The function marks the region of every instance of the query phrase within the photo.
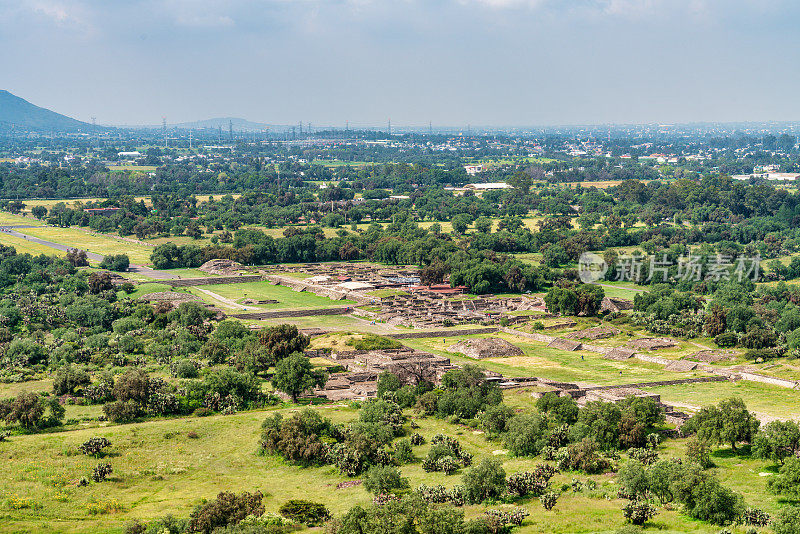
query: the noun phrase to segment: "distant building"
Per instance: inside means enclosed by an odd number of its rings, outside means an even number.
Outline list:
[[[510,184],[503,182],[493,182],[491,183],[482,183],[466,184],[465,187],[467,189],[472,189],[481,191],[494,190],[500,190],[504,189],[513,188]]]
[[[465,170],[468,175],[473,176],[483,171],[483,166],[481,165],[468,165],[464,167]]]
[[[130,152],[118,152],[118,156],[123,157],[139,157],[143,154],[137,151],[132,151]]]

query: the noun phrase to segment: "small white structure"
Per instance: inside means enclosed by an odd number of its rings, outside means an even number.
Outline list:
[[[513,188],[510,184],[503,182],[492,182],[490,183],[482,183],[466,184],[465,187],[467,189],[471,189],[479,191],[498,190]]]
[[[351,281],[347,282],[344,282],[336,286],[341,289],[352,291],[356,291],[371,290],[376,288],[373,285],[365,282]]]

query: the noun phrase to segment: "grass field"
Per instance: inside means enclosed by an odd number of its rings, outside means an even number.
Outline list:
[[[38,255],[43,254],[48,255],[65,256],[65,252],[47,246],[10,235],[4,233],[0,233],[0,243],[9,246],[13,246],[19,254],[23,254],[27,253],[33,255]]]
[[[478,361],[454,355],[447,350],[450,346],[464,339],[486,337],[485,335],[403,340],[404,344],[420,349],[451,357],[454,363],[473,363],[508,376],[535,376],[554,380],[599,385],[608,385],[687,378],[708,375],[701,372],[677,373],[664,370],[662,366],[633,359],[625,361],[617,361],[604,359],[597,353],[582,351],[569,352],[552,348],[515,336],[500,333],[501,337],[513,343],[525,352],[525,356],[483,359]]]
[[[80,229],[70,228],[43,227],[31,229],[23,229],[23,233],[43,239],[103,255],[116,254],[127,254],[133,264],[149,264],[152,249],[143,245],[124,241],[110,236],[89,233]]]
[[[740,380],[742,381],[704,383],[687,385],[667,386],[647,389],[661,395],[663,402],[674,402],[700,406],[715,404],[721,399],[733,396],[739,396],[743,398],[751,411],[774,417],[785,418],[800,418],[800,392],[772,385]]]
[[[266,300],[278,300],[277,304],[259,304],[258,307],[268,309],[297,308],[320,308],[355,304],[355,301],[349,300],[335,301],[326,297],[321,297],[309,292],[297,292],[284,286],[273,285],[267,282],[251,282],[247,283],[197,286],[199,288],[208,290],[221,296],[238,302],[245,299]],[[204,297],[203,292],[196,292],[198,296]]]
[[[2,447],[5,468],[2,475],[3,530],[19,532],[121,532],[124,525],[133,518],[148,519],[171,513],[185,518],[202,499],[213,498],[222,488],[233,492],[262,490],[266,511],[274,512],[290,498],[311,498],[326,505],[335,514],[340,514],[356,504],[366,505],[372,500],[362,486],[336,490],[336,484],[346,480],[334,467],[304,468],[288,465],[277,457],[256,455],[261,423],[269,411],[253,411],[224,416],[156,420],[134,424],[79,428],[52,434],[12,436]],[[552,481],[553,488],[568,485],[573,478],[594,480],[599,487],[595,491],[563,492],[554,510],[546,512],[535,498],[519,503],[531,513],[518,532],[522,534],[611,533],[623,525],[622,501],[615,497],[618,485],[614,475],[588,476],[576,473],[559,473]],[[430,437],[439,432],[457,437],[467,451],[473,454],[475,464],[488,457],[501,458],[507,474],[530,469],[541,459],[513,458],[503,452],[502,443],[487,441],[482,433],[434,419],[415,417],[427,444],[413,448],[416,458],[423,458],[429,448]],[[733,456],[723,451],[713,456],[720,476],[729,485],[742,492],[748,502],[773,512],[779,507],[775,498],[764,494],[765,479],[758,475],[770,466],[762,461]],[[107,481],[77,488],[73,482],[86,475],[99,460],[77,454],[75,448],[89,437],[106,437],[113,443],[107,460],[115,470]],[[680,532],[713,534],[720,528],[694,522],[674,510],[663,509],[649,524],[650,529],[663,533]],[[461,482],[461,473],[451,476],[423,471],[418,461],[400,468],[413,489],[421,484],[452,486]],[[357,416],[352,408],[328,405],[317,409],[335,422],[345,422]],[[683,440],[670,440],[659,449],[663,457],[683,456],[685,447]],[[119,503],[119,511],[93,515],[87,507],[94,502],[105,502],[112,499]],[[465,506],[466,517],[474,517],[491,506]],[[295,409],[280,409],[287,416]],[[195,432],[198,437],[192,440],[188,432]]]
[[[19,215],[4,211],[0,211],[0,226],[23,225],[44,226],[43,222],[30,215]]]

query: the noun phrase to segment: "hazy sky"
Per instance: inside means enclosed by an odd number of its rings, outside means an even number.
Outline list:
[[[170,123],[230,115],[270,123],[312,122],[316,125],[383,124],[390,118],[397,125],[528,125],[653,122],[800,120],[800,0],[0,0],[0,88],[75,118],[107,124],[155,124],[165,115]]]

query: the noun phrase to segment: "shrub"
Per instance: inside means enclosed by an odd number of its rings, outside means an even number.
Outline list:
[[[94,482],[100,482],[105,480],[110,473],[114,472],[110,463],[101,463],[94,467],[92,472],[91,477]]]
[[[502,403],[497,405],[488,407],[480,417],[481,427],[487,435],[492,436],[499,435],[506,431],[507,421],[513,417],[515,411],[510,407]]]
[[[628,450],[628,455],[631,459],[636,460],[640,462],[645,465],[650,465],[658,461],[658,455],[657,451],[651,449],[641,448],[632,448]]]
[[[417,446],[423,445],[426,441],[424,437],[418,433],[413,433],[410,437],[409,439],[412,445]]]
[[[516,456],[534,456],[538,455],[542,448],[547,445],[547,423],[545,419],[538,414],[521,414],[512,417],[508,423],[508,429],[503,438],[504,445]]]
[[[132,421],[143,413],[142,408],[136,403],[132,401],[115,401],[117,402],[108,403],[103,406],[103,411],[109,420],[116,423],[124,423]]]
[[[715,336],[714,341],[719,347],[723,348],[727,348],[734,347],[738,342],[738,335],[733,332],[726,332]]]
[[[381,350],[396,349],[402,347],[401,343],[393,339],[369,333],[365,333],[360,339],[352,338],[345,343],[349,346],[351,346],[356,350]]]
[[[375,495],[393,493],[397,490],[404,490],[408,488],[408,480],[402,477],[398,469],[391,466],[372,466],[366,472],[363,478],[363,484],[366,490]]]
[[[460,464],[451,456],[446,456],[439,458],[436,462],[436,471],[440,471],[445,473],[447,475],[452,475],[460,468]]]
[[[201,532],[205,534],[209,534],[218,528],[236,524],[251,515],[259,516],[264,513],[264,507],[262,503],[263,495],[259,492],[252,493],[246,492],[237,495],[231,492],[220,492],[216,499],[196,508],[191,515],[188,526],[188,532]]]
[[[750,525],[760,527],[764,527],[768,525],[770,521],[770,515],[760,509],[747,507],[744,511],[740,519],[740,522],[746,525]]]
[[[282,516],[294,522],[304,524],[308,526],[316,526],[331,518],[330,513],[326,507],[322,504],[304,500],[290,500],[280,507],[279,512]]]
[[[400,464],[405,464],[414,462],[415,458],[413,452],[412,445],[410,441],[406,439],[398,441],[395,446],[394,457],[395,461]]]
[[[800,506],[787,506],[780,511],[775,519],[772,523],[771,526],[775,534],[800,534]]]
[[[657,511],[654,506],[644,501],[635,500],[628,503],[623,506],[623,513],[627,521],[635,525],[642,525],[647,521],[656,515]]]
[[[495,458],[486,458],[481,463],[467,471],[463,477],[463,484],[465,488],[465,494],[467,502],[472,503],[479,503],[489,498],[499,497],[505,491],[506,485],[506,475],[501,461]]]
[[[557,504],[558,494],[554,492],[548,492],[543,494],[539,497],[540,501],[545,509],[549,511]]]
[[[110,441],[104,437],[93,437],[81,444],[78,448],[80,452],[86,455],[97,456],[100,454],[103,449],[111,445]]]
[[[190,379],[196,378],[200,375],[197,367],[193,361],[184,359],[179,361],[175,364],[173,369],[173,373],[177,378]]]
[[[608,461],[597,454],[597,444],[589,439],[585,438],[581,441],[576,443],[570,444],[567,448],[560,451],[557,458],[557,470],[577,470],[582,471],[588,474],[601,473],[608,469],[610,465]]]
[[[508,479],[507,484],[509,492],[517,495],[520,497],[524,497],[528,495],[541,496],[546,490],[550,480],[555,472],[554,467],[547,465],[537,465],[533,472],[520,472],[512,474]]]
[[[76,388],[90,384],[91,380],[88,373],[84,370],[69,364],[59,368],[54,374],[53,379],[53,391],[55,395],[63,395],[75,393]]]

